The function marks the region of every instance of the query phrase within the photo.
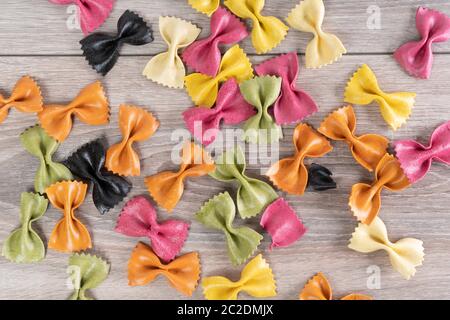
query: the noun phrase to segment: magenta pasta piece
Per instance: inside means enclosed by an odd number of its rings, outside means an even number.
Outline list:
[[[56,4],[65,5],[75,4],[79,9],[79,14],[80,26],[84,34],[86,35],[94,31],[103,24],[110,14],[113,8],[115,0],[48,0],[51,2]]]
[[[444,42],[450,39],[450,18],[441,12],[422,7],[418,7],[416,14],[416,28],[422,38],[421,40],[408,42],[404,44],[395,51],[394,56],[400,65],[411,75],[420,78],[428,79],[430,76],[433,62],[432,43]]]
[[[269,249],[276,247],[286,247],[292,244],[303,236],[307,230],[300,219],[297,216],[295,212],[283,198],[279,198],[267,207],[261,219],[260,224],[272,237],[272,242]]]
[[[211,16],[210,26],[211,32],[208,37],[197,41],[184,50],[182,57],[185,63],[191,68],[198,72],[214,77],[217,75],[221,60],[221,53],[219,47],[222,44],[231,45],[237,43],[246,38],[249,34],[245,25],[235,16],[224,8],[220,8]]]
[[[282,78],[282,84],[281,93],[274,105],[274,115],[277,124],[289,124],[300,121],[318,111],[318,107],[316,103],[309,94],[297,88],[296,84],[299,71],[299,64],[297,54],[294,52],[290,52],[266,61],[255,67],[256,73],[261,76],[266,75],[270,75],[280,77]]]
[[[216,139],[222,119],[225,124],[232,125],[238,124],[246,120],[255,115],[255,111],[253,107],[245,101],[240,92],[239,86],[234,78],[231,78],[222,86],[218,94],[218,98],[215,107],[210,109],[205,107],[194,107],[190,108],[183,113],[184,120],[187,128],[195,138],[202,142],[206,147]]]
[[[143,196],[137,196],[126,203],[119,217],[115,230],[117,232],[132,237],[148,237],[151,241],[152,247],[154,251],[162,260],[169,261],[178,255],[188,235],[189,223],[178,220],[168,220],[161,223],[157,223],[157,215],[155,210],[151,203]]]
[[[429,145],[425,146],[414,140],[403,140],[394,142],[396,154],[403,170],[412,184],[422,179],[430,169],[432,162],[437,161],[450,165],[450,121],[448,121],[436,128],[431,137]]]

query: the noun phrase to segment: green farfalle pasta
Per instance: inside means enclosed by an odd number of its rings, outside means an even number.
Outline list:
[[[265,144],[280,140],[283,136],[281,127],[275,123],[274,118],[268,113],[268,108],[274,104],[280,94],[282,79],[274,76],[263,76],[261,77],[256,77],[241,83],[240,90],[245,100],[257,109],[257,114],[247,120],[244,126],[244,138],[246,142],[255,143],[260,143]]]
[[[242,264],[244,262],[250,257],[257,248],[263,238],[260,234],[248,227],[241,227],[235,228],[232,226],[235,216],[235,205],[231,197],[228,192],[224,192],[215,196],[204,204],[196,215],[196,219],[203,224],[208,227],[223,231],[226,237],[227,247],[230,259],[234,265]]]
[[[40,160],[40,164],[35,176],[35,183],[34,183],[36,192],[43,194],[46,188],[56,182],[66,180],[72,180],[73,177],[70,171],[63,164],[57,163],[52,160],[53,155],[59,146],[58,142],[47,134],[38,124],[24,131],[20,136],[23,147],[31,154],[35,156]]]
[[[98,287],[107,277],[111,266],[105,261],[97,256],[83,253],[80,254],[76,253],[69,258],[69,265],[68,269],[74,290],[74,293],[71,295],[70,300],[94,300],[86,295],[86,291]]]
[[[248,218],[256,216],[260,213],[271,203],[278,198],[278,196],[271,186],[264,182],[253,178],[248,177],[245,175],[246,165],[246,160],[241,148],[239,146],[234,149],[226,151],[216,159],[216,168],[214,172],[210,173],[210,176],[217,180],[225,182],[230,182],[237,181],[240,185],[237,192],[236,202],[239,213],[242,218]]]
[[[20,213],[20,219],[21,227],[12,232],[9,237],[5,240],[2,250],[2,255],[11,261],[18,263],[31,263],[41,261],[45,256],[45,247],[43,241],[39,236],[32,228],[32,223],[41,218],[47,210],[48,204],[48,200],[38,194],[25,192],[21,194]]]

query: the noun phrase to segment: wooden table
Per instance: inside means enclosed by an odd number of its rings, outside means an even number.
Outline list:
[[[352,292],[371,294],[377,299],[450,299],[450,171],[443,165],[435,164],[424,180],[401,193],[384,192],[381,215],[387,226],[391,240],[412,236],[423,240],[426,254],[424,264],[408,282],[391,268],[387,255],[383,252],[366,255],[347,249],[348,241],[356,225],[348,207],[348,196],[353,183],[371,180],[371,175],[356,163],[344,143],[333,143],[335,150],[317,162],[333,170],[338,189],[325,192],[307,192],[303,197],[287,196],[280,192],[298,212],[309,230],[302,240],[287,248],[268,251],[270,237],[266,234],[259,248],[272,267],[277,281],[278,299],[295,299],[308,278],[320,270],[330,278],[336,297]],[[23,0],[2,0],[0,26],[0,86],[2,93],[7,93],[22,75],[31,75],[39,81],[46,102],[68,102],[85,85],[97,79],[103,82],[111,103],[111,122],[108,126],[92,127],[76,121],[70,136],[59,148],[56,159],[63,159],[82,144],[105,135],[110,144],[121,140],[117,119],[119,103],[128,103],[146,107],[156,115],[162,125],[154,137],[138,146],[142,161],[142,176],[131,180],[134,188],[128,197],[147,193],[142,178],[162,170],[177,168],[170,161],[170,152],[177,141],[170,141],[174,129],[185,127],[180,113],[192,104],[185,91],[164,88],[145,79],[140,73],[149,59],[166,48],[158,31],[158,15],[173,15],[192,21],[203,29],[202,36],[209,33],[209,19],[189,7],[186,0],[118,0],[113,12],[101,30],[114,32],[117,19],[125,9],[133,9],[153,25],[155,40],[152,44],[140,47],[125,46],[117,64],[107,77],[103,78],[94,72],[82,57],[78,42],[83,37],[80,30],[67,30],[66,21],[70,16],[65,7],[41,1]],[[305,69],[303,52],[311,36],[292,29],[283,43],[268,55],[256,56],[248,38],[242,45],[255,64],[277,54],[295,50],[300,51],[301,69],[298,85],[312,95],[320,106],[320,111],[306,121],[316,127],[329,112],[343,105],[343,90],[350,76],[363,63],[369,64],[377,75],[383,89],[387,91],[414,91],[418,94],[411,118],[399,131],[392,132],[382,119],[377,106],[357,107],[358,133],[380,133],[393,140],[412,137],[426,143],[435,127],[450,118],[450,42],[434,46],[435,60],[432,77],[428,80],[418,80],[407,75],[392,58],[393,51],[404,42],[418,37],[415,27],[415,11],[418,4],[441,10],[450,16],[450,4],[447,0],[417,1],[401,0],[397,1],[325,0],[326,14],[324,29],[339,36],[349,52],[338,62],[317,70]],[[94,246],[93,252],[108,260],[112,267],[109,278],[92,293],[97,299],[179,299],[184,298],[161,278],[147,286],[131,288],[127,284],[127,260],[138,239],[128,238],[113,231],[121,205],[103,217],[98,214],[89,195],[77,214],[92,232]],[[20,192],[32,191],[38,161],[25,151],[20,144],[19,133],[36,122],[36,117],[12,111],[0,127],[0,244],[18,224]],[[202,276],[222,275],[237,279],[242,266],[233,267],[227,256],[223,234],[206,228],[192,218],[204,201],[224,190],[235,192],[233,187],[203,177],[187,181],[182,200],[171,217],[192,221],[189,238],[183,249],[184,253],[196,250],[201,254]],[[71,294],[66,285],[68,256],[49,250],[44,262],[28,265],[16,265],[0,257],[0,299],[65,299]],[[290,0],[266,0],[265,13],[283,18],[298,1]],[[46,240],[61,214],[52,207],[35,226],[41,236]],[[280,145],[282,158],[294,152],[291,141],[294,126],[283,127],[285,137]],[[369,289],[367,283],[371,266],[379,266],[381,273],[381,289]],[[367,24],[374,4],[381,10],[381,29],[368,29]],[[261,177],[260,165],[249,167],[250,176]],[[262,232],[257,218],[244,223]],[[196,299],[202,299],[202,291],[199,287],[192,296]],[[169,214],[158,208],[159,217],[165,219]]]

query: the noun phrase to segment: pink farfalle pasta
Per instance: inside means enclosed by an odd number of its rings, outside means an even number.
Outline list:
[[[137,196],[126,203],[118,219],[115,231],[130,237],[147,237],[151,240],[153,250],[162,260],[169,261],[174,259],[180,252],[188,235],[189,223],[173,219],[158,223],[156,211],[150,202],[143,196]]]
[[[414,140],[403,140],[394,142],[396,154],[403,170],[411,183],[417,182],[423,178],[429,170],[433,161],[441,162],[450,165],[450,121],[448,121],[436,128],[431,137],[429,145],[425,146]]]
[[[290,52],[266,61],[255,67],[256,73],[260,76],[268,75],[280,77],[282,78],[282,84],[281,93],[273,107],[275,119],[277,124],[288,124],[300,121],[318,111],[318,107],[315,101],[305,92],[297,88],[296,84],[299,71],[298,55],[294,52]]]
[[[218,98],[215,107],[211,109],[204,107],[194,107],[190,108],[183,113],[183,117],[186,125],[191,134],[206,146],[215,141],[218,133],[221,121],[228,125],[235,125],[247,120],[256,113],[253,107],[245,101],[241,93],[238,85],[235,79],[231,78],[222,86],[218,94]]]
[[[272,242],[269,248],[270,250],[275,247],[286,247],[292,244],[303,236],[307,230],[300,219],[297,216],[295,212],[283,198],[279,198],[267,207],[262,216],[260,224],[270,235],[272,239]]]
[[[103,24],[110,14],[113,8],[115,0],[49,0],[51,3],[63,5],[67,5],[74,4],[78,7],[79,13],[80,26],[84,34],[86,35],[94,31]]]
[[[444,42],[450,39],[450,17],[441,12],[422,7],[418,7],[416,14],[416,28],[422,38],[421,40],[408,42],[404,44],[395,51],[394,56],[397,61],[409,74],[415,77],[426,79],[430,78],[433,61],[432,44],[435,43]]]
[[[221,54],[219,46],[223,44],[226,45],[231,45],[237,43],[246,38],[249,34],[245,25],[235,16],[224,8],[220,8],[211,16],[210,27],[211,31],[208,37],[197,41],[184,50],[182,57],[185,63],[191,68],[196,71],[213,77],[217,75],[221,60]]]

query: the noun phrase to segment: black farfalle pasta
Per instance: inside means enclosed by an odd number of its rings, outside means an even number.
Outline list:
[[[308,186],[312,188],[317,191],[323,191],[331,189],[335,189],[337,187],[336,183],[331,176],[332,176],[332,172],[327,168],[317,164],[313,163],[308,167]]]
[[[100,140],[95,140],[82,146],[69,157],[64,163],[74,175],[86,182],[92,182],[93,186],[92,196],[94,204],[100,213],[104,214],[120,202],[130,192],[132,185],[126,179],[107,170],[104,166],[106,155],[105,149]]]
[[[119,54],[119,50],[122,44],[126,43],[132,45],[143,45],[153,41],[153,37],[151,27],[147,25],[143,19],[135,13],[127,9],[118,20],[117,29],[118,29],[117,36],[99,32],[90,34],[80,41],[84,55],[89,63],[96,71],[104,76],[111,70],[117,61]]]

